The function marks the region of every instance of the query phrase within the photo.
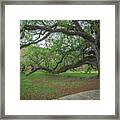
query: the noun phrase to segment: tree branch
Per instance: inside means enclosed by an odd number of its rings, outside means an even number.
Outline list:
[[[46,34],[43,38],[40,39],[39,40],[40,36],[32,42],[31,42],[27,44],[21,45],[20,48],[21,49],[28,46],[32,44],[36,44],[41,41],[42,41],[48,37],[51,33],[50,32]],[[37,40],[37,41],[36,42],[36,40]]]
[[[62,63],[63,60],[65,56],[64,54],[61,59],[56,65],[53,69],[54,70],[57,68],[60,63]]]
[[[53,70],[46,67],[40,66],[35,68],[30,72],[25,75],[27,76],[39,70],[44,70],[49,72],[50,74]]]
[[[68,71],[67,70],[79,67],[85,64],[91,64],[96,66],[96,58],[93,56],[88,56],[86,57],[74,64],[67,65],[60,68],[59,70],[55,71],[55,73],[60,73]]]
[[[53,29],[53,28],[49,26],[50,27],[42,26],[36,26],[30,25],[26,25],[25,24],[24,29],[29,30],[39,30],[37,29],[48,31],[52,33],[59,32],[61,32],[68,35],[77,35],[83,37],[83,38],[89,40],[87,41],[94,42],[95,41],[94,38],[90,35],[83,31],[78,31],[68,30],[64,28],[57,28]]]
[[[90,64],[96,66],[96,58],[93,56],[88,56],[79,61],[74,64],[67,65],[60,68],[61,69],[56,70],[53,68],[54,69],[50,69],[46,67],[40,66],[35,68],[30,72],[27,74],[26,73],[27,76],[37,71],[38,70],[44,70],[50,73],[57,74],[64,72],[68,71],[67,70],[79,67],[85,64]],[[63,59],[62,57],[61,61]],[[59,65],[59,62],[58,63]]]

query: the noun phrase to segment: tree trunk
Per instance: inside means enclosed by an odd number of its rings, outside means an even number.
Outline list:
[[[97,78],[100,78],[100,63],[98,63],[97,70],[98,68],[98,73]]]

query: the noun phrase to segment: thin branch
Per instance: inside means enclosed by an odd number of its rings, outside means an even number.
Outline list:
[[[36,44],[41,41],[42,41],[48,37],[51,33],[47,33],[43,38],[40,39],[39,40],[40,36],[32,42],[27,44],[21,45],[20,48],[21,49],[28,46],[32,44]],[[36,42],[36,40],[37,40],[37,41]]]
[[[60,60],[53,69],[54,70],[57,68],[60,63],[62,63],[63,60],[65,56],[64,54]]]

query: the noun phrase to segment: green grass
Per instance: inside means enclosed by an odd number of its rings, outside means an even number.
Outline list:
[[[62,76],[66,77],[64,76],[69,77],[74,77],[85,78],[96,77],[97,75],[97,73],[90,73],[78,72],[74,71],[76,72],[69,71],[67,72],[61,73],[60,76]]]
[[[28,76],[25,76],[25,75],[21,73],[20,84],[20,99],[23,100],[41,100],[52,99],[56,99],[62,96],[66,96],[65,95],[74,93],[86,90],[94,89],[98,89],[99,87],[99,81],[97,80],[95,80],[95,75],[96,77],[97,73],[87,73],[73,72],[69,71],[64,73],[62,73],[58,75],[47,74],[46,72],[42,72],[38,71]]]

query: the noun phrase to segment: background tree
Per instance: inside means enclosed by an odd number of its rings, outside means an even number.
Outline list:
[[[76,68],[81,66],[85,64],[87,64],[92,68],[94,68],[98,70],[98,76],[99,78],[100,70],[100,21],[98,20],[21,20],[20,23],[20,45],[21,51],[24,51],[24,54],[21,55],[21,65],[22,71],[27,71],[27,74],[30,74],[38,70],[44,70],[50,73],[58,74],[59,73],[65,72],[68,70]]]

